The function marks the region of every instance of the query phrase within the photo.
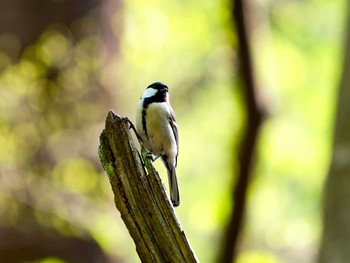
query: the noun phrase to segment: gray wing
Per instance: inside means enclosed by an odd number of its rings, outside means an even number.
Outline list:
[[[169,118],[169,122],[173,132],[177,147],[176,162],[177,164],[177,158],[179,150],[179,143],[178,132],[177,125],[175,119],[174,113],[171,111]],[[175,166],[176,168],[176,165]]]

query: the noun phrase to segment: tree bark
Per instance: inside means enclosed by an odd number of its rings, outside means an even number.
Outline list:
[[[109,178],[115,198],[114,201],[129,232],[135,243],[137,252],[142,262],[187,262],[185,263],[197,262],[197,258],[190,246],[182,229],[168,198],[159,176],[148,159],[145,157],[145,163],[149,174],[146,174],[141,157],[134,144],[130,132],[130,123],[128,119],[120,117],[110,111],[107,116],[105,128],[100,137],[100,141],[99,154],[103,167]]]
[[[318,263],[348,263],[350,259],[350,211],[349,207],[350,193],[350,38],[349,34],[350,26],[350,14],[348,18],[347,33],[344,67],[342,77],[340,84],[340,88],[333,146],[333,152],[330,170],[325,186],[324,193],[324,210],[323,221],[324,225],[322,238],[319,255]]]

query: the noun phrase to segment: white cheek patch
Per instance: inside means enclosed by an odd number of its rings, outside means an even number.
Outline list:
[[[147,88],[143,93],[141,98],[149,98],[153,96],[157,93],[158,90],[157,90],[153,88]]]

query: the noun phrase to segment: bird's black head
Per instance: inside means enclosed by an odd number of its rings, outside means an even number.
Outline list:
[[[160,91],[164,92],[165,90],[167,93],[168,89],[167,85],[163,84],[165,83],[157,82],[155,82],[153,83],[147,87],[147,89],[152,88],[157,90]]]
[[[142,97],[143,98],[145,99],[145,103],[150,104],[148,103],[159,102],[166,102],[167,100],[168,87],[164,84],[160,82],[155,82],[147,87]]]

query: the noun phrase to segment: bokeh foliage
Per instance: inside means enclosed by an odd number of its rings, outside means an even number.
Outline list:
[[[111,191],[97,156],[98,137],[109,108],[132,119],[138,98],[145,87],[153,81],[163,81],[170,86],[171,101],[175,110],[180,133],[179,180],[183,203],[176,211],[189,239],[201,262],[214,262],[222,230],[230,210],[229,192],[237,170],[236,152],[244,125],[244,108],[242,104],[240,83],[236,68],[235,34],[231,24],[228,1],[178,1],[174,2],[127,0],[111,16],[110,23],[116,47],[113,53],[109,50],[110,40],[102,37],[96,10],[78,18],[68,26],[58,23],[48,26],[34,43],[24,47],[15,34],[5,32],[0,35],[0,222],[2,228],[15,228],[26,232],[53,231],[64,236],[93,237],[108,255],[129,262],[138,260],[133,245],[113,205]],[[320,227],[320,198],[323,181],[328,168],[333,119],[342,54],[342,47],[345,1],[308,0],[304,1],[275,0],[265,1],[255,0],[250,11],[253,53],[259,87],[258,94],[261,101],[270,111],[260,134],[253,182],[249,190],[249,203],[238,262],[310,262],[317,249]],[[160,174],[166,174],[161,164],[157,164]]]

